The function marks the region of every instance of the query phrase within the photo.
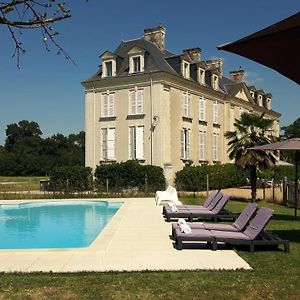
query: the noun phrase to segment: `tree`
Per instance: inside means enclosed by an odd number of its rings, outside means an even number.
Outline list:
[[[42,135],[42,131],[41,131],[39,126],[38,123],[34,122],[30,122],[26,120],[22,120],[22,121],[8,125],[6,131],[6,135],[7,137],[5,143],[5,148],[10,152],[15,145],[17,141],[21,139],[33,137],[38,138]]]
[[[54,30],[53,25],[55,23],[71,17],[71,11],[66,6],[66,2],[61,2],[54,0],[8,0],[4,1],[0,1],[0,25],[6,26],[10,33],[15,45],[15,49],[13,55],[17,60],[17,66],[20,67],[20,54],[26,53],[20,38],[25,30],[40,30],[42,35],[42,40],[48,52],[50,43],[56,47],[58,51],[57,54],[63,54],[66,59],[70,59],[74,64],[74,62],[70,56],[57,42],[55,38],[58,34],[58,32]]]
[[[240,120],[236,120],[234,125],[236,130],[234,131],[227,131],[224,136],[229,140],[228,142],[229,150],[228,148],[230,158],[235,160],[235,164],[240,168],[249,170],[250,174],[251,190],[251,195],[253,203],[256,199],[256,194],[257,172],[258,168],[266,168],[273,167],[276,161],[274,153],[270,151],[252,150],[248,148],[269,143],[274,142],[274,137],[270,134],[273,120],[265,119],[263,113],[262,115],[243,113]]]
[[[284,137],[289,138],[300,138],[300,118],[299,118],[296,120],[291,124],[287,126],[283,127],[282,126],[282,130],[284,130]]]

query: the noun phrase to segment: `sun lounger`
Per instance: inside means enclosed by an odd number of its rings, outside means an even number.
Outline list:
[[[165,211],[164,217],[165,216],[167,222],[174,218],[176,219],[180,218],[184,218],[190,220],[188,221],[193,222],[193,220],[197,218],[206,219],[211,219],[215,221],[216,221],[218,217],[218,213],[222,210],[229,200],[229,196],[227,196],[223,195],[214,208],[211,210],[201,208],[197,209],[198,208],[192,209],[185,209],[179,210],[176,212],[170,211],[172,210]]]
[[[207,210],[211,210],[215,207],[222,197],[224,195],[220,192],[216,192],[218,191],[211,193],[204,203],[203,206],[197,205],[177,205],[176,207],[179,212],[184,212],[188,213],[191,210],[202,209]],[[174,212],[170,206],[166,205],[163,208],[163,215],[165,216],[166,214]]]
[[[180,205],[181,203],[178,199],[178,197],[177,192],[175,188],[169,185],[166,191],[158,191],[156,192],[155,201],[157,206],[159,206],[162,201],[169,201],[172,203],[176,205]]]
[[[182,243],[185,241],[191,241],[206,242],[212,245],[212,250],[217,250],[218,242],[240,245],[250,245],[250,252],[254,252],[255,246],[260,245],[273,245],[275,241],[262,240],[261,235],[265,227],[271,218],[273,214],[272,210],[268,208],[263,207],[260,208],[255,216],[250,223],[243,232],[235,232],[223,231],[200,229],[193,229],[191,233],[182,233],[179,229],[175,229],[174,237],[176,246],[180,251],[182,248]],[[285,244],[285,251],[289,250],[288,244]]]
[[[202,229],[211,230],[226,231],[239,232],[245,229],[250,220],[253,216],[257,209],[257,208],[256,204],[251,203],[247,205],[233,224],[227,224],[205,223],[187,223],[187,224],[192,230],[195,229]],[[180,228],[178,223],[173,223],[172,226],[172,236],[174,236],[175,229],[176,229]]]

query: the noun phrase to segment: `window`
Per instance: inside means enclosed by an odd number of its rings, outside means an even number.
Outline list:
[[[104,60],[102,64],[102,77],[111,77],[116,75],[116,61],[114,60]]]
[[[144,159],[144,126],[130,126],[129,129],[129,159],[136,159],[140,160]]]
[[[212,88],[216,90],[218,90],[218,86],[219,84],[218,79],[218,75],[213,74],[212,77],[212,81],[211,85],[212,83]]]
[[[115,128],[102,128],[101,131],[101,159],[104,160],[115,160]]]
[[[219,105],[217,101],[216,100],[213,104],[213,124],[219,124]]]
[[[190,118],[190,95],[188,93],[184,93],[183,96],[184,96],[183,99],[183,116],[189,118]]]
[[[199,160],[203,161],[206,160],[206,132],[204,131],[200,131],[199,134]]]
[[[115,93],[111,93],[107,92],[108,93],[102,94],[101,101],[101,117],[113,117],[115,116],[114,107],[115,97]]]
[[[144,70],[144,56],[142,55],[137,55],[135,56],[131,56],[129,59],[129,73],[136,73],[143,72]]]
[[[198,79],[199,83],[204,85],[205,83],[205,70],[200,68],[198,70]]]
[[[143,114],[143,90],[137,90],[137,89],[133,91],[129,91],[129,114],[132,115]]]
[[[202,97],[204,96],[200,97],[199,102],[199,120],[201,121],[205,121],[206,119],[206,101],[204,97]]]
[[[184,61],[182,61],[182,73],[183,77],[187,78],[188,80],[190,77],[190,64],[188,62]]]
[[[213,133],[213,161],[219,161],[219,134],[217,133]]]
[[[181,131],[181,158],[184,159],[189,159],[190,157],[190,130],[185,128],[184,127]]]

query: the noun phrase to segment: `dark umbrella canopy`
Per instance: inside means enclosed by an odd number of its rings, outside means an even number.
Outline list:
[[[299,57],[300,49],[300,12],[299,12],[273,25],[255,33],[234,42],[219,46],[218,49],[238,54],[269,67],[275,70],[299,84],[300,84],[300,61]]]
[[[292,138],[294,139],[290,139],[273,143],[257,146],[256,146],[249,149],[258,150],[295,150],[295,218],[297,215],[297,210],[298,190],[298,165],[300,150],[300,138]]]

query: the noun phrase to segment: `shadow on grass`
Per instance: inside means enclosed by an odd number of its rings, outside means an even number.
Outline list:
[[[300,243],[300,230],[294,230],[290,229],[292,230],[272,230],[272,233],[280,237],[280,238],[289,240],[290,242],[299,243]]]
[[[272,218],[272,219],[276,220],[289,221],[298,221],[299,223],[300,219],[300,216],[295,217],[294,215],[280,214],[274,214]]]

